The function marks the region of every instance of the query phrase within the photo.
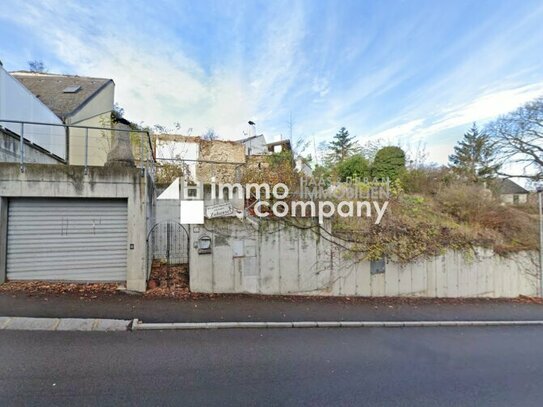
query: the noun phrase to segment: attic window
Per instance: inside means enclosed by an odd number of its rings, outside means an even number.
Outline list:
[[[63,92],[64,93],[77,93],[81,88],[81,86],[79,85],[72,85],[74,86],[69,86],[64,89]]]

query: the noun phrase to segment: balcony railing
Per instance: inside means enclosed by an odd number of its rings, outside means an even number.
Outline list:
[[[0,146],[0,161],[20,162],[21,172],[24,172],[26,163],[60,163],[84,166],[86,174],[89,166],[102,166],[106,163],[108,154],[113,147],[114,139],[118,133],[124,132],[129,134],[130,142],[135,163],[142,170],[142,174],[146,172],[154,173],[154,153],[149,131],[130,128],[126,125],[120,124],[115,127],[101,127],[57,124],[0,119],[0,130],[3,143]]]

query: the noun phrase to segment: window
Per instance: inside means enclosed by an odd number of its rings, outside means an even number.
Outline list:
[[[77,93],[81,88],[81,86],[79,85],[72,85],[74,86],[69,86],[64,89],[63,92],[64,93]]]
[[[385,273],[386,263],[385,265],[385,260],[386,259],[382,258],[377,260],[372,260],[370,264],[370,273],[373,274],[378,274]]]
[[[513,194],[513,203],[515,204],[519,204],[519,195],[515,194],[514,196]]]

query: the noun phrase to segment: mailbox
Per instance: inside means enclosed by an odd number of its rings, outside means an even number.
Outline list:
[[[207,236],[201,236],[198,240],[197,242],[198,254],[210,254],[212,250],[211,247],[211,237]]]

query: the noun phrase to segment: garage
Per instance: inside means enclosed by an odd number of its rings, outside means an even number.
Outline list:
[[[8,204],[7,248],[6,271],[8,280],[53,280],[94,282],[99,281],[125,281],[127,270],[127,200],[121,199],[11,198]]]

